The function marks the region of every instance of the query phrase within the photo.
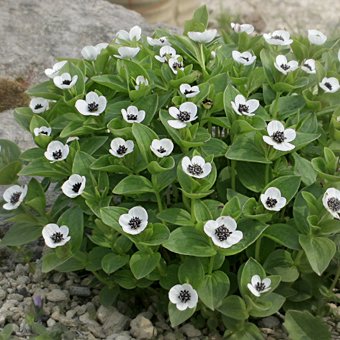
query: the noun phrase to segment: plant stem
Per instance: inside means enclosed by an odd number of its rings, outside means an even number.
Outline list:
[[[157,201],[158,208],[159,212],[163,211],[163,206],[160,194],[158,191],[155,191],[155,193]]]
[[[186,209],[189,211],[191,210],[191,208],[189,200],[182,191],[182,201]]]
[[[261,241],[261,237],[259,237],[256,242],[255,245],[255,259],[260,262],[260,255]]]
[[[335,287],[339,280],[340,274],[340,265],[339,267],[338,265],[337,270],[335,277],[332,282],[331,286],[330,287],[331,292]]]
[[[211,256],[210,258],[208,270],[208,274],[212,274],[214,264],[214,260],[215,256]]]
[[[194,213],[194,209],[195,199],[191,199],[191,218],[194,223],[196,220]]]

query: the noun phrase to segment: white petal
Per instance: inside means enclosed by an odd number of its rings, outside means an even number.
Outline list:
[[[263,139],[267,144],[272,146],[277,144],[271,137],[267,136],[264,136],[262,137]]]
[[[284,143],[279,143],[281,144],[276,143],[273,145],[274,149],[281,151],[290,151],[294,149],[295,147],[294,145],[286,142],[282,142]]]
[[[270,122],[269,121],[267,128],[267,129],[269,136],[271,136],[276,132],[280,131],[284,132],[284,128],[283,124],[280,121],[274,120]]]
[[[99,114],[105,111],[107,103],[107,100],[105,96],[100,96],[98,99],[98,108],[96,112],[98,114]]]
[[[88,103],[84,100],[79,100],[81,99],[77,100],[75,106],[78,112],[84,115],[88,115],[89,114],[88,107]]]
[[[288,62],[289,68],[290,66],[289,72],[291,72],[297,69],[298,67],[298,62],[294,60]]]
[[[317,30],[313,29],[312,30],[308,30],[308,38],[311,44],[320,45],[324,44],[325,43],[327,39],[326,35],[325,35],[321,32]]]
[[[249,113],[251,113],[255,112],[258,108],[260,104],[258,100],[254,99],[251,99],[247,101],[246,104],[248,107]]]
[[[187,169],[189,165],[192,165],[190,158],[188,156],[184,156],[186,157],[183,157],[182,162],[181,160],[182,170],[188,174]]]
[[[174,286],[169,290],[168,295],[170,302],[177,304],[179,301],[178,296],[180,292],[182,289],[182,285],[178,284]]]
[[[264,195],[268,197],[273,198],[279,200],[277,199],[281,198],[281,192],[278,188],[274,187],[269,187],[266,191]]]
[[[219,226],[217,222],[217,221],[212,220],[208,220],[205,224],[204,227],[204,231],[209,237],[213,237],[215,234],[215,229]]]
[[[130,38],[129,33],[125,30],[119,30],[116,34],[116,39],[121,40],[129,40]]]
[[[293,141],[296,137],[296,131],[294,129],[288,128],[290,129],[286,129],[284,132],[285,141],[288,142],[289,142]]]
[[[129,211],[129,215],[133,217],[138,217],[142,220],[147,221],[148,219],[148,214],[146,210],[144,208],[140,206],[138,206],[131,208]]]
[[[258,275],[253,275],[251,279],[251,284],[254,288],[257,284],[260,284],[262,282],[260,276]]]
[[[216,223],[217,221],[218,226],[223,225],[231,231],[235,231],[237,227],[237,223],[236,222],[232,217],[228,216],[222,216],[218,218],[217,217]]]
[[[271,279],[269,278],[264,278],[262,281],[262,283],[266,286],[264,287],[269,288],[271,285]]]
[[[234,50],[233,52],[232,50],[232,57],[235,61],[239,62],[240,56],[241,58],[241,53],[238,51]]]
[[[251,293],[257,297],[260,297],[260,293],[250,284],[248,282],[247,286]]]
[[[238,230],[236,230],[229,236],[228,240],[232,246],[233,245],[234,245],[240,242],[243,238],[243,232]]]
[[[130,29],[129,36],[130,40],[133,41],[131,40],[139,41],[141,37],[141,33],[142,33],[141,27],[140,27],[136,25],[137,26],[135,26]]]
[[[179,129],[185,128],[187,124],[178,120],[168,120],[167,122],[172,128]]]
[[[191,115],[196,115],[197,111],[197,107],[194,103],[190,102],[186,102],[182,104],[181,104],[179,108],[180,111],[183,112],[187,112]]]

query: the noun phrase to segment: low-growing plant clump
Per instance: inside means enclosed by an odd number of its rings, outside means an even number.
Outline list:
[[[2,245],[19,246],[42,237],[47,247],[42,259],[43,272],[54,270],[65,272],[83,270],[93,273],[103,284],[100,299],[107,304],[113,304],[118,296],[151,291],[159,297],[159,310],[168,312],[173,328],[192,317],[231,339],[258,339],[262,337],[253,320],[280,312],[285,314],[285,326],[291,338],[327,339],[331,336],[318,317],[327,313],[326,301],[334,301],[339,275],[340,186],[339,177],[340,128],[339,41],[331,41],[318,30],[309,30],[306,37],[292,37],[284,29],[258,36],[251,25],[234,23],[219,34],[215,29],[207,29],[208,15],[205,7],[200,7],[185,27],[184,35],[171,34],[165,30],[156,30],[154,37],[144,37],[137,25],[129,31],[119,31],[112,42],[83,47],[81,59],[63,59],[45,72],[49,80],[27,90],[31,100],[29,106],[17,109],[15,115],[18,122],[31,133],[37,146],[20,154],[9,142],[1,141],[2,184],[12,181],[16,173],[23,176],[40,176],[44,179],[32,178],[27,186],[13,185],[5,191],[2,213],[13,225],[1,241]],[[50,188],[56,194],[53,206],[46,208],[45,192]]]

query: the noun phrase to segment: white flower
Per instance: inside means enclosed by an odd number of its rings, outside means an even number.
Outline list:
[[[308,30],[308,39],[311,44],[317,45],[321,45],[325,43],[328,37],[321,32],[317,30],[313,29],[310,30]]]
[[[73,141],[79,140],[79,137],[75,136],[70,136],[66,141],[66,143],[71,143]]]
[[[209,29],[211,30],[206,30],[203,32],[188,32],[188,37],[192,40],[196,42],[203,43],[209,43],[215,38],[217,34],[217,30],[215,29]]]
[[[53,79],[55,86],[61,89],[68,89],[73,87],[77,81],[79,76],[75,75],[73,77],[68,73],[64,73],[59,76],[55,76]]]
[[[112,155],[116,157],[121,158],[130,153],[133,152],[134,146],[134,142],[131,140],[129,140],[125,141],[124,139],[117,137],[112,140],[110,146],[111,147],[109,151]]]
[[[231,27],[236,33],[245,32],[248,34],[252,34],[254,31],[254,26],[250,24],[245,24],[231,23]]]
[[[44,71],[47,77],[51,78],[52,80],[55,76],[59,75],[59,72],[64,66],[67,62],[68,61],[61,61],[54,64],[52,68],[48,68]]]
[[[184,70],[184,66],[182,61],[182,57],[178,55],[177,55],[174,57],[169,59],[168,63],[170,67],[174,74],[177,74],[178,72],[178,70]]]
[[[253,113],[258,109],[259,105],[259,101],[255,99],[246,100],[245,96],[238,94],[235,98],[235,103],[233,100],[231,103],[233,110],[239,115],[252,116],[256,115]]]
[[[328,188],[325,193],[322,200],[324,206],[332,215],[334,217],[337,219],[340,219],[340,191],[335,188]]]
[[[265,192],[264,194],[261,194],[260,199],[263,205],[267,210],[276,211],[280,211],[286,204],[286,198],[281,196],[281,193],[279,189],[275,187],[269,187]]]
[[[254,63],[256,59],[256,56],[252,55],[252,53],[248,51],[242,53],[238,51],[234,50],[236,51],[232,51],[232,56],[235,61],[239,63],[248,66],[246,65],[250,65]]]
[[[67,196],[71,198],[74,198],[82,194],[85,188],[86,182],[86,178],[85,176],[81,176],[78,174],[72,174],[67,181],[64,182],[61,188],[63,193]]]
[[[269,34],[264,33],[263,36],[267,43],[271,44],[272,45],[279,45],[283,46],[290,45],[293,41],[294,40],[290,39],[290,33],[284,30],[277,30],[272,33],[267,33]]]
[[[169,291],[168,296],[171,303],[175,304],[177,309],[181,311],[183,311],[187,309],[188,308],[195,308],[198,302],[198,296],[197,292],[190,284],[186,283],[182,285],[178,284],[172,287]]]
[[[26,195],[28,190],[27,185],[22,186],[16,185],[10,186],[12,187],[7,188],[3,194],[3,199],[7,202],[3,205],[3,209],[8,210],[13,210],[19,207]]]
[[[124,120],[129,123],[141,123],[145,118],[145,111],[143,110],[137,110],[139,109],[135,106],[130,106],[126,109],[121,109],[121,112]]]
[[[132,27],[128,33],[126,30],[121,30],[117,32],[116,37],[118,40],[133,41],[138,41],[140,40],[142,31],[140,26],[135,25],[137,26]]]
[[[106,108],[107,102],[106,98],[103,96],[98,96],[97,92],[91,92],[87,93],[86,98],[85,100],[77,100],[75,106],[78,111],[83,115],[88,116],[98,116],[103,112],[104,112]]]
[[[116,57],[120,59],[129,58],[133,58],[139,53],[140,49],[139,47],[133,48],[135,47],[119,47],[118,50],[119,55],[113,55]]]
[[[264,278],[262,281],[259,275],[253,275],[251,279],[251,283],[248,283],[247,286],[251,293],[257,297],[260,297],[261,294],[266,292],[270,290],[271,280],[268,278]]]
[[[180,105],[179,109],[175,107],[170,107],[169,110],[169,114],[176,120],[168,120],[168,124],[172,127],[176,129],[180,129],[186,127],[187,123],[188,123],[197,119],[197,107],[194,103],[190,102],[185,102]]]
[[[176,50],[170,46],[162,46],[159,52],[159,57],[157,54],[155,57],[157,60],[163,63],[168,61],[171,58],[176,56]]]
[[[44,154],[47,159],[53,162],[57,161],[61,161],[67,158],[67,157],[69,153],[69,147],[66,143],[65,146],[62,142],[58,141],[53,141],[48,144],[47,149],[47,150]]]
[[[34,97],[36,98],[32,98],[29,104],[30,109],[34,112],[32,113],[37,113],[37,114],[45,112],[49,107],[49,102],[47,99],[39,97]]]
[[[179,90],[180,88],[180,92],[187,98],[191,98],[194,97],[201,92],[198,86],[192,86],[188,84],[181,84]]]
[[[44,135],[46,136],[50,136],[52,131],[53,130],[49,127],[43,126],[35,128],[34,127],[33,134],[34,132],[34,136]]]
[[[137,206],[130,209],[127,214],[122,214],[119,218],[119,223],[123,230],[125,232],[129,234],[135,235],[140,233],[147,227],[148,221],[148,214],[146,210],[142,207],[141,206]]]
[[[155,38],[147,37],[147,41],[150,46],[170,46],[170,44],[166,37]]]
[[[69,228],[68,227],[64,225],[59,227],[57,224],[51,223],[45,226],[42,231],[42,235],[44,239],[46,245],[51,248],[56,248],[56,247],[65,245],[71,238],[72,237],[68,236],[69,232]]]
[[[96,60],[96,59],[103,49],[104,49],[109,45],[106,43],[100,43],[94,46],[89,45],[84,47],[81,51],[81,53],[84,59],[87,60],[92,61]]]
[[[296,131],[290,128],[285,130],[282,123],[278,121],[274,120],[268,123],[267,130],[269,136],[263,136],[263,140],[268,144],[274,147],[274,149],[282,151],[289,151],[294,150],[295,146],[289,142],[293,141],[296,137]]]
[[[149,84],[148,79],[141,75],[140,75],[136,77],[136,82],[135,89],[139,91],[140,85],[148,86]]]
[[[282,55],[278,55],[274,63],[275,68],[280,72],[286,75],[290,72],[295,71],[298,67],[298,62],[294,60],[288,62],[286,56]]]
[[[308,59],[304,61],[301,67],[302,70],[307,73],[311,74],[315,74],[316,72],[316,67],[315,60],[313,59]]]
[[[210,173],[212,169],[211,163],[206,163],[204,159],[200,156],[195,156],[191,159],[187,156],[185,156],[182,160],[181,164],[182,166],[183,171],[188,175],[192,177],[198,178],[202,178],[207,177]]]
[[[340,87],[338,78],[333,77],[329,77],[331,78],[324,77],[320,83],[319,82],[319,86],[326,92],[329,93],[333,93],[338,91]]]
[[[209,220],[205,223],[204,227],[204,231],[212,240],[214,244],[222,248],[229,248],[235,244],[241,241],[243,237],[242,231],[237,230],[237,223],[232,217],[228,216],[222,216],[214,220]]]
[[[160,140],[155,139],[153,140],[150,146],[151,151],[158,157],[162,158],[168,156],[172,153],[174,146],[173,142],[169,139],[168,138],[164,138]]]

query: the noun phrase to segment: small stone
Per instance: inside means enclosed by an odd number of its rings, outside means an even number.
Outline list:
[[[106,338],[106,340],[130,340],[135,339],[131,337],[129,332],[127,331],[125,331],[120,333],[115,333]]]
[[[86,325],[91,333],[96,337],[101,338],[105,338],[105,335],[102,328],[98,322],[97,322],[91,318],[88,312],[87,312],[79,317],[79,321],[80,321]]]
[[[96,314],[97,318],[102,325],[103,323],[103,328],[106,335],[106,336],[110,336],[114,333],[119,333],[124,330],[127,326],[129,322],[130,319],[126,316],[120,313],[116,308],[112,307],[106,307],[101,305],[98,309]]]
[[[51,328],[52,327],[56,324],[56,321],[54,319],[50,318],[47,320],[47,326]]]
[[[180,331],[188,337],[190,338],[197,337],[201,336],[201,331],[197,329],[191,324],[184,324],[180,329]]]
[[[25,276],[18,276],[16,280],[17,284],[25,285],[26,284],[29,282],[29,277]]]
[[[52,302],[58,302],[65,301],[68,299],[68,295],[67,292],[59,289],[54,289],[48,293],[47,292],[46,299]]]
[[[1,288],[0,289],[0,301],[1,301],[5,299],[7,295],[6,291]]]
[[[70,319],[71,319],[76,315],[76,311],[74,310],[70,310],[66,312],[66,317]]]
[[[19,263],[19,264],[16,265],[15,270],[15,274],[16,276],[25,275],[27,272],[27,267]]]
[[[57,272],[53,274],[52,280],[53,282],[58,284],[64,281],[64,274],[60,272]]]
[[[14,293],[12,294],[8,294],[7,299],[10,300],[16,300],[21,302],[21,300],[22,302],[24,298],[23,296],[19,294]]]
[[[273,316],[269,316],[264,318],[259,321],[259,326],[264,328],[268,328],[272,329],[278,327],[280,325],[280,321],[277,317]]]
[[[88,287],[78,286],[71,286],[69,289],[70,295],[73,296],[87,297],[91,295],[91,292],[89,288]]]
[[[141,315],[138,315],[137,317],[130,322],[131,331],[130,332],[135,338],[140,339],[151,339],[157,335],[157,331],[150,320]]]
[[[86,305],[82,305],[75,307],[75,310],[78,316],[82,315],[86,312],[87,308]]]
[[[177,340],[177,338],[175,334],[171,332],[167,332],[166,334],[165,332],[164,339],[165,340]]]

